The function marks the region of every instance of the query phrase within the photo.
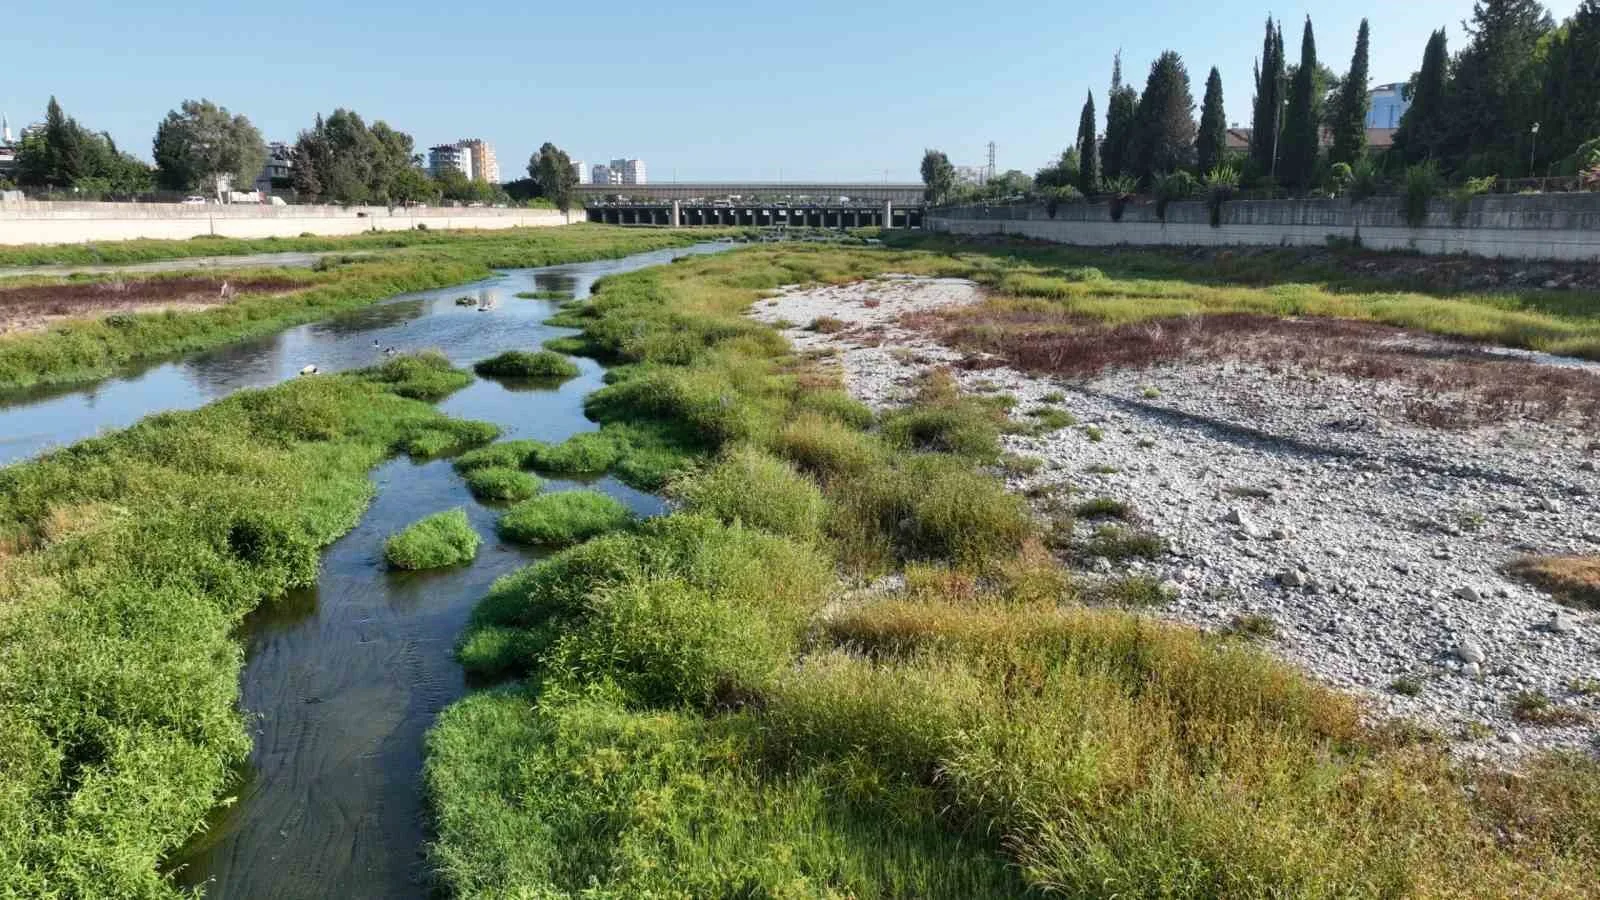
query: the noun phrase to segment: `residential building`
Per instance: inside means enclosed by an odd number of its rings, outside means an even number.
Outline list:
[[[457,144],[471,155],[471,170],[469,177],[495,184],[500,184],[500,173],[493,146],[483,139],[462,139]]]
[[[592,168],[591,184],[600,185],[622,185],[622,172],[606,164],[596,164]]]
[[[275,187],[281,188],[287,187],[292,175],[293,157],[293,147],[283,142],[270,142],[268,146],[268,155],[262,171],[255,180],[254,187],[264,193],[271,193]]]
[[[578,184],[591,184],[591,171],[583,160],[572,161],[572,170]]]
[[[1370,102],[1366,125],[1370,129],[1396,129],[1410,104],[1403,92],[1405,83],[1392,83],[1376,86],[1369,91]]]
[[[14,142],[8,119],[0,115],[0,180],[14,180],[17,167],[17,146]]]
[[[437,178],[447,171],[453,169],[460,172],[470,180],[474,178],[473,157],[470,149],[461,143],[438,145],[430,148],[428,159],[428,172],[432,177]]]
[[[610,182],[628,185],[647,185],[646,165],[639,159],[618,159],[611,160],[608,167],[611,172],[616,173],[617,180]]]

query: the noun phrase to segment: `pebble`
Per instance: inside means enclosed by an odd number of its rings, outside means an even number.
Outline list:
[[[1523,728],[1511,718],[1511,695],[1522,689],[1558,694],[1573,679],[1593,676],[1600,657],[1600,628],[1587,628],[1581,616],[1562,611],[1573,631],[1558,630],[1548,598],[1525,584],[1508,581],[1501,566],[1518,553],[1589,552],[1600,543],[1600,485],[1591,429],[1575,422],[1543,423],[1509,412],[1503,423],[1480,429],[1431,430],[1405,419],[1416,392],[1395,382],[1359,381],[1326,372],[1308,378],[1289,361],[1277,366],[1188,359],[1138,371],[1111,371],[1086,380],[1027,376],[1005,367],[954,372],[969,390],[981,379],[1018,398],[1018,411],[1059,404],[1085,422],[1119,422],[1101,443],[1085,441],[1077,428],[1038,437],[1006,436],[1005,449],[1041,457],[1046,467],[1019,482],[1020,489],[1092,482],[1083,470],[1104,466],[1121,472],[1098,487],[1137,509],[1145,526],[1183,549],[1161,565],[1146,566],[1182,588],[1180,596],[1154,613],[1211,629],[1242,613],[1270,614],[1290,639],[1267,647],[1325,681],[1390,703],[1393,680],[1445,655],[1444,668],[1464,676],[1455,689],[1399,701],[1396,711],[1446,729],[1462,721],[1477,722],[1538,748],[1584,746],[1582,729]],[[981,289],[957,279],[904,279],[791,289],[753,316],[801,323],[826,315],[884,331],[882,346],[859,346],[797,327],[784,333],[802,352],[833,350],[851,394],[878,410],[904,402],[925,370],[966,357],[900,324],[905,313],[980,301]],[[1146,385],[1160,390],[1162,412],[1115,401],[1139,396]],[[1405,339],[1429,356],[1451,346],[1418,336]],[[1271,500],[1231,496],[1229,486],[1271,491]],[[1518,755],[1523,744],[1496,743],[1490,757]],[[1088,568],[1108,574],[1128,567],[1091,559]],[[1136,445],[1142,441],[1162,447],[1159,457]],[[1600,365],[1572,364],[1600,374]],[[1241,426],[1260,436],[1241,439]]]

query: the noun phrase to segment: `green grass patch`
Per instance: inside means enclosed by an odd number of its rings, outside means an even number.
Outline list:
[[[160,865],[202,825],[249,752],[248,732],[236,704],[243,651],[235,639],[244,614],[289,590],[315,583],[322,549],[356,524],[374,491],[367,473],[417,433],[442,428],[447,420],[425,403],[396,395],[392,382],[365,372],[297,379],[273,389],[243,391],[196,411],[156,414],[130,427],[0,469],[0,681],[0,884],[16,896],[179,897]]]
[[[542,472],[561,475],[595,475],[604,473],[622,457],[624,450],[614,433],[602,432],[587,432],[577,434],[558,444],[536,443],[527,458],[526,465]]]
[[[739,522],[806,541],[821,540],[827,507],[821,488],[787,462],[752,447],[740,447],[730,451],[719,464],[676,485],[673,492],[692,510],[702,511],[729,522]]]
[[[561,301],[573,299],[572,291],[558,290],[536,290],[517,292],[514,296],[521,299],[530,299],[552,301]]]
[[[519,503],[502,515],[497,523],[497,531],[504,539],[519,543],[552,546],[573,544],[605,532],[627,527],[633,521],[633,514],[619,501],[598,491],[574,490],[540,495]]]
[[[518,440],[502,441],[462,453],[453,460],[453,466],[457,472],[464,474],[480,468],[507,468],[514,469],[525,468],[533,451],[544,443],[535,440],[522,439]]]
[[[470,524],[464,511],[458,508],[425,517],[388,538],[384,545],[384,557],[391,567],[400,569],[415,570],[439,568],[470,562],[476,555],[481,540]]]
[[[473,496],[481,500],[501,502],[522,500],[532,496],[539,490],[541,483],[537,477],[513,468],[498,466],[472,468],[465,476],[466,483]]]
[[[511,350],[474,364],[474,371],[483,376],[513,378],[562,380],[576,377],[579,373],[578,367],[563,355],[547,349],[535,352]]]

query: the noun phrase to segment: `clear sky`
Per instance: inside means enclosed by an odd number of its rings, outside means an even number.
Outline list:
[[[69,114],[146,159],[157,120],[185,98],[207,97],[253,119],[268,140],[291,140],[317,114],[342,105],[411,133],[420,147],[464,137],[483,137],[495,145],[505,179],[518,176],[538,144],[549,139],[589,164],[618,156],[642,157],[652,181],[728,179],[915,180],[923,147],[943,148],[957,164],[981,164],[988,140],[998,144],[998,166],[1032,172],[1073,142],[1085,90],[1094,89],[1101,128],[1113,51],[1123,50],[1125,76],[1141,88],[1151,60],[1164,49],[1176,49],[1187,63],[1197,105],[1209,66],[1221,68],[1229,120],[1248,124],[1252,69],[1267,12],[1283,17],[1288,58],[1297,59],[1304,16],[1313,16],[1320,58],[1338,72],[1347,69],[1360,17],[1371,18],[1373,84],[1405,80],[1417,66],[1430,29],[1448,25],[1452,52],[1461,46],[1471,0],[1411,0],[1405,3],[1331,3],[1270,9],[1254,0],[1148,0],[1142,3],[945,5],[889,0],[872,3],[539,3],[422,4],[411,0],[291,0],[254,4],[155,4],[83,0],[69,10],[44,1],[13,4],[1,43],[7,75],[0,82],[0,107],[15,129],[38,118],[54,93]],[[1571,15],[1577,0],[1556,0],[1557,19]]]

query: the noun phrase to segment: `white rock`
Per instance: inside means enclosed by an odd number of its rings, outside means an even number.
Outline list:
[[[1470,603],[1480,603],[1482,598],[1477,589],[1469,585],[1465,585],[1457,588],[1454,593],[1454,596]]]
[[[315,374],[319,371],[317,366],[313,364],[308,364],[301,369],[299,373],[301,375],[310,375]]]
[[[1575,633],[1578,629],[1576,622],[1562,611],[1558,610],[1552,612],[1548,626],[1549,631],[1559,634],[1568,634]]]
[[[1463,638],[1455,649],[1455,654],[1466,663],[1480,665],[1485,661],[1486,656],[1481,646],[1469,638]]]

